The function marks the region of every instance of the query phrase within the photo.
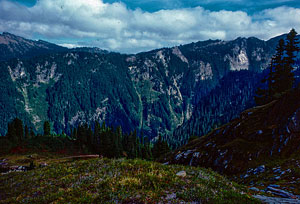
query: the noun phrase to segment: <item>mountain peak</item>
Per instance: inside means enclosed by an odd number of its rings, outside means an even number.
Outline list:
[[[28,58],[48,53],[59,52],[68,50],[68,49],[48,42],[39,40],[39,41],[30,40],[13,34],[7,32],[3,32],[0,36],[0,47],[1,45],[0,54],[0,61],[6,60],[14,58]]]
[[[33,41],[32,40],[28,40],[20,36],[18,36],[8,32],[2,32],[4,33],[0,34],[0,39],[1,37],[7,39],[8,40],[9,39],[13,39],[13,40],[17,39],[21,40],[20,39],[29,41]],[[17,43],[15,41],[11,41],[11,43],[14,42],[12,43]],[[1,41],[0,43],[1,45]]]
[[[3,32],[2,35],[5,36],[17,36],[8,32]],[[1,34],[0,33],[0,35],[1,35]]]

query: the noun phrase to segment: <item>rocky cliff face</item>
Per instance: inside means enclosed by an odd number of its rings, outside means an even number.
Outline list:
[[[65,131],[82,122],[91,122],[95,120],[104,121],[114,125],[121,125],[127,130],[139,129],[152,138],[160,133],[171,134],[174,129],[190,119],[195,106],[198,102],[220,83],[221,79],[233,71],[245,70],[251,72],[259,72],[265,68],[274,51],[274,46],[267,42],[254,38],[239,38],[233,41],[205,41],[177,47],[160,49],[134,55],[123,55],[111,53],[86,50],[59,54],[51,54],[46,56],[33,58],[26,60],[14,60],[2,63],[0,68],[13,94],[8,93],[5,88],[1,88],[2,112],[1,134],[5,134],[6,123],[14,117],[18,116],[35,126],[39,131],[44,120],[50,120],[56,132]],[[15,54],[6,56],[7,58],[16,57],[21,49],[23,53],[30,53],[30,44],[43,48],[48,44],[30,41],[16,37],[17,44],[14,48],[8,40],[2,40],[1,46],[9,46]],[[11,104],[18,104],[18,110],[13,109]],[[7,39],[4,33],[1,39]]]
[[[223,173],[232,174],[240,173],[251,167],[252,168],[261,162],[265,162],[272,158],[288,158],[292,155],[299,155],[300,151],[300,91],[299,89],[286,94],[277,100],[266,105],[249,109],[243,112],[240,117],[221,127],[213,131],[209,134],[199,139],[194,140],[176,152],[171,157],[171,163],[184,164],[209,167]]]
[[[159,132],[172,134],[172,131],[177,127],[183,124],[191,118],[195,106],[203,97],[208,95],[212,89],[217,86],[222,78],[232,71],[246,70],[250,72],[260,72],[267,67],[268,62],[274,51],[274,47],[271,47],[267,42],[254,38],[239,38],[234,41],[227,42],[223,41],[209,41],[194,43],[187,45],[171,48],[166,48],[129,56],[126,58],[130,75],[135,87],[140,100],[142,112],[141,113],[140,128],[147,131],[152,135],[157,135]]]

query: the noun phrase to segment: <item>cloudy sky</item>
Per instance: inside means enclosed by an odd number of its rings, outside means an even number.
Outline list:
[[[247,37],[254,36],[265,40],[280,34],[286,33],[293,27],[300,33],[300,0],[179,0],[37,0],[0,0],[0,32],[8,32],[32,39],[40,39],[71,47],[78,46],[93,46],[124,53],[134,53],[162,47],[168,47],[202,40],[215,39],[230,40],[240,37]]]

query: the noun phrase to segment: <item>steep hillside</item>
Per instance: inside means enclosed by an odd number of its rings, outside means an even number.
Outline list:
[[[254,98],[255,91],[261,80],[263,74],[251,72],[244,70],[230,73],[221,79],[219,83],[207,96],[203,97],[195,107],[189,120],[185,121],[182,125],[178,127],[168,139],[173,147],[178,147],[184,145],[191,136],[201,136],[205,135],[215,128],[227,123],[231,120],[239,116],[241,112],[255,105]]]
[[[124,55],[113,53],[102,54],[101,50],[85,49],[75,52],[48,55],[24,60],[14,60],[2,63],[0,69],[3,74],[1,84],[1,107],[2,120],[0,126],[1,134],[5,134],[8,122],[17,116],[26,121],[26,123],[40,131],[43,121],[50,120],[56,132],[70,131],[70,127],[75,126],[82,122],[105,121],[110,124],[123,126],[126,131],[137,129],[152,138],[160,133],[171,135],[174,129],[183,124],[191,118],[195,106],[213,90],[219,89],[221,83],[229,84],[232,79],[227,75],[233,71],[242,71],[249,72],[249,74],[235,74],[236,85],[223,87],[230,93],[246,90],[252,92],[245,87],[253,87],[254,82],[250,84],[243,83],[252,73],[261,72],[266,66],[274,51],[274,44],[254,38],[239,38],[233,41],[205,41],[177,47],[160,49],[134,55]],[[232,114],[233,116],[245,107],[245,103],[237,103],[237,109]],[[222,114],[224,104],[217,104],[218,114]],[[206,123],[213,123],[217,118],[211,117]],[[240,99],[245,101],[249,94],[246,95]],[[208,131],[210,127],[205,127],[202,132]],[[236,98],[236,94],[232,94],[232,98]],[[225,99],[229,102],[232,99]]]
[[[227,174],[236,174],[257,166],[276,158],[295,158],[300,152],[300,89],[288,93],[279,99],[263,106],[252,108],[243,112],[240,117],[221,127],[213,131],[207,135],[199,139],[194,140],[187,145],[183,147],[171,156],[171,163],[186,164],[208,167]]]
[[[77,126],[79,122],[84,121],[88,122],[97,120],[101,121],[106,120],[112,124],[117,123],[121,125],[132,129],[137,126],[139,120],[137,111],[138,97],[134,90],[132,83],[127,73],[127,68],[121,64],[122,60],[122,56],[118,54],[105,55],[88,53],[68,53],[64,54],[54,54],[46,57],[29,59],[25,61],[15,60],[6,63],[2,63],[1,70],[3,74],[1,76],[6,83],[1,90],[1,110],[2,118],[1,125],[5,128],[5,123],[17,116],[22,118],[28,123],[40,130],[44,121],[47,120],[53,121],[53,126],[56,131],[68,130],[71,125]],[[8,109],[9,106],[14,109]]]
[[[2,61],[14,58],[29,58],[35,56],[51,53],[67,51],[68,49],[42,40],[36,41],[26,39],[6,32],[3,32],[3,34],[0,34],[0,61]]]

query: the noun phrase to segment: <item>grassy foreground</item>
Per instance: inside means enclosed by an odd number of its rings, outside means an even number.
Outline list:
[[[106,159],[90,159],[88,160],[67,161],[59,162],[51,162],[48,167],[39,168],[26,172],[14,172],[0,175],[0,203],[125,203],[213,203],[258,203],[246,193],[244,188],[232,182],[212,171],[206,169],[174,165],[163,165],[158,163],[139,160],[132,160],[120,159],[116,160]],[[186,176],[181,176],[175,175],[181,171],[185,171]]]

